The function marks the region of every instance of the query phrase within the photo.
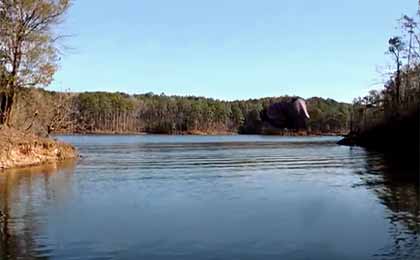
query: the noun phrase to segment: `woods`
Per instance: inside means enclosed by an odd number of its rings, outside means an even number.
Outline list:
[[[389,47],[386,53],[390,58],[392,64],[389,71],[385,74],[387,78],[383,88],[379,90],[371,90],[367,96],[355,98],[353,102],[351,126],[351,132],[357,134],[373,131],[376,129],[383,128],[396,122],[415,115],[418,111],[420,103],[420,29],[419,24],[420,14],[416,14],[414,17],[404,16],[398,20],[401,30],[401,34],[390,38],[388,43]],[[412,122],[412,128],[418,127],[418,119]]]
[[[286,96],[238,101],[224,101],[201,97],[194,97],[168,96],[163,93],[159,95],[151,93],[132,95],[121,93],[93,92],[77,93],[65,93],[53,92],[35,88],[27,88],[20,93],[14,114],[11,121],[22,130],[30,127],[35,131],[42,133],[54,132],[63,133],[145,133],[168,134],[221,134],[226,133],[261,134],[263,129],[260,113],[263,109],[271,104],[290,98]],[[309,112],[312,118],[308,121],[308,134],[337,133],[347,132],[350,112],[350,104],[340,103],[333,100],[314,97],[307,100]]]
[[[386,81],[382,89],[370,91],[368,95],[354,99],[351,115],[349,135],[338,144],[357,145],[389,153],[392,158],[396,158],[405,165],[418,169],[418,161],[420,154],[419,144],[420,140],[420,29],[419,25],[420,11],[415,16],[411,17],[404,15],[399,21],[401,29],[400,35],[391,37],[388,42],[389,47],[386,53],[390,58],[392,65],[386,74]]]

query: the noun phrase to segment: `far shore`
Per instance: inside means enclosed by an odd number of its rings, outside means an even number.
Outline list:
[[[253,135],[276,136],[299,136],[303,137],[308,136],[306,137],[327,136],[338,136],[345,137],[347,134],[347,132],[342,132],[338,133],[334,132],[316,133],[295,133],[289,132],[285,133],[255,134],[244,134],[233,132],[212,132],[214,133],[197,132],[193,133],[189,132],[183,132],[170,134],[168,133],[162,133],[140,132],[106,132],[100,131],[102,132],[85,132],[79,133],[81,132],[71,133],[65,132],[53,133],[53,136],[126,136],[130,135],[135,136],[160,135],[165,136],[230,136]]]

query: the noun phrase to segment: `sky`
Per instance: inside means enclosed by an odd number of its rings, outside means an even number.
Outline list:
[[[134,93],[154,92],[158,94],[203,96],[226,100],[232,100],[287,95],[296,95],[306,98],[317,96],[349,102],[358,96],[365,95],[369,89],[378,88],[381,77],[376,68],[390,63],[385,54],[388,39],[396,33],[397,21],[403,14],[413,15],[416,11],[417,0],[354,0],[348,1],[326,0],[175,0],[75,0],[59,30],[64,34],[73,35],[62,43],[66,48],[60,62],[60,67],[49,89],[63,91],[102,91]]]

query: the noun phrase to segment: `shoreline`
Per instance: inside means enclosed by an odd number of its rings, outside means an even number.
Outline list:
[[[73,145],[57,140],[50,138],[45,138],[34,135],[34,134],[22,132],[15,129],[7,128],[0,128],[0,147],[3,147],[0,151],[0,171],[10,169],[30,167],[70,160],[75,160],[79,158],[78,151]]]
[[[347,135],[341,140],[337,144],[345,146],[357,146],[387,154],[391,157],[407,164],[410,164],[420,170],[419,160],[420,156],[420,127],[419,123],[420,115],[420,110],[416,110],[398,117],[391,118],[372,127],[359,132],[352,132]]]
[[[151,135],[174,136],[239,136],[243,135],[244,136],[248,135],[277,136],[298,136],[302,137],[331,136],[337,136],[346,137],[348,132],[327,132],[323,133],[319,132],[313,133],[293,133],[289,132],[281,133],[271,133],[269,134],[265,133],[245,134],[234,132],[214,132],[210,133],[202,132],[184,132],[169,134],[171,133],[163,133],[141,132],[106,132],[100,131],[102,132],[94,132],[74,133],[60,132],[52,133],[52,136],[144,136]]]

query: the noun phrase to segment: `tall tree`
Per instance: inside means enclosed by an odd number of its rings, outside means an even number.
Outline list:
[[[0,125],[9,124],[10,116],[16,98],[16,94],[19,89],[26,86],[45,86],[51,83],[54,74],[57,68],[58,54],[57,41],[64,36],[57,33],[56,26],[62,22],[63,15],[70,6],[70,0],[0,0],[0,92]]]
[[[419,55],[419,53],[415,47],[414,49],[414,41],[415,39],[418,45],[420,39],[417,37],[419,36],[414,33],[417,31],[415,31],[418,27],[418,25],[414,18],[405,15],[400,19],[401,27],[402,31],[407,39],[407,62],[408,68],[409,68],[416,63]]]
[[[397,105],[399,104],[400,100],[400,96],[401,76],[402,56],[403,55],[401,55],[404,49],[404,43],[401,39],[400,37],[392,37],[389,41],[389,53],[393,55],[396,66],[397,67],[395,83],[395,100]]]

